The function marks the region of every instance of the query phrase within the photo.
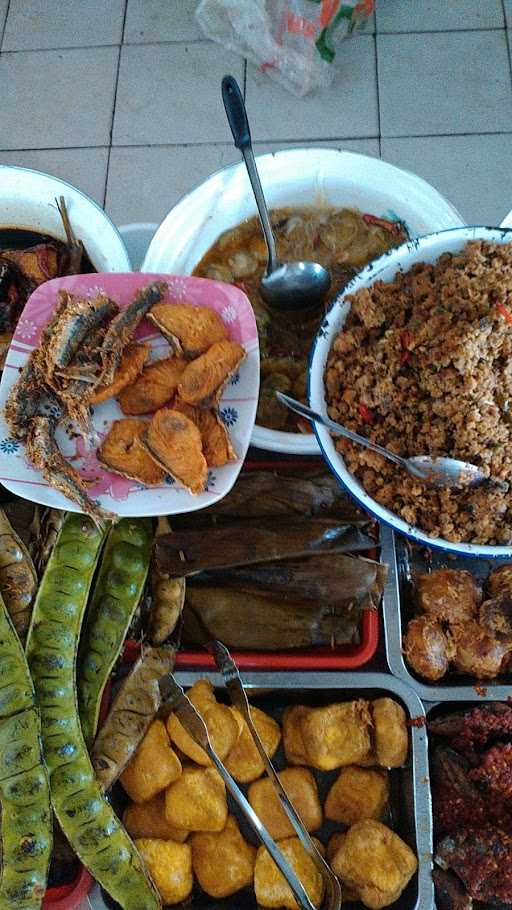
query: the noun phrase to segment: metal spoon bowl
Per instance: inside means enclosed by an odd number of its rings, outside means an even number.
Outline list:
[[[327,417],[323,416],[301,403],[283,393],[276,391],[276,396],[280,402],[295,412],[309,420],[323,425],[335,435],[342,436],[379,454],[403,468],[412,476],[427,484],[438,487],[458,488],[475,486],[490,479],[476,466],[469,463],[447,457],[416,456],[404,458],[387,449],[348,429]]]
[[[284,312],[307,313],[320,309],[329,289],[331,281],[330,273],[318,263],[306,261],[281,263],[277,256],[275,240],[253,152],[250,130],[244,101],[238,83],[232,75],[226,75],[222,81],[222,97],[235,145],[242,153],[255,198],[268,252],[267,268],[261,280],[260,291],[263,298],[270,308]]]

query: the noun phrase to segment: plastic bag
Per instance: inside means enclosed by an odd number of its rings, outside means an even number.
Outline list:
[[[259,65],[262,71],[298,96],[329,85],[336,73],[333,65],[340,40],[365,25],[374,8],[374,0],[200,0],[196,13],[197,21],[207,37],[240,54]]]

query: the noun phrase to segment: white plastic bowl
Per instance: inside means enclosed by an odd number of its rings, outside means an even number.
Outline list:
[[[83,241],[89,257],[97,272],[126,272],[131,270],[130,260],[124,243],[117,229],[101,207],[89,197],[65,181],[53,176],[30,169],[6,165],[0,167],[0,226],[26,229],[49,234],[65,241],[65,232],[55,201],[61,195],[65,197],[70,220],[77,237]]]
[[[308,393],[311,407],[325,416],[327,413],[325,398],[324,375],[328,355],[336,335],[342,328],[350,308],[345,298],[359,289],[369,287],[378,279],[387,282],[392,281],[398,271],[406,272],[416,263],[424,262],[433,263],[445,252],[458,253],[470,240],[479,239],[500,243],[512,242],[512,230],[480,227],[465,227],[435,233],[404,244],[384,255],[362,270],[349,284],[330,309],[313,344],[310,362]],[[360,505],[380,521],[417,542],[457,554],[487,558],[512,557],[512,546],[494,546],[474,544],[455,543],[439,538],[431,538],[424,532],[410,525],[369,496],[359,482],[347,469],[343,458],[337,451],[328,430],[320,426],[315,426],[315,433],[324,457],[331,470]]]
[[[307,148],[285,150],[257,157],[257,163],[267,201],[270,207],[312,205],[328,205],[352,207],[380,216],[397,215],[406,222],[411,237],[464,224],[463,219],[451,204],[424,180],[377,159],[340,150]],[[141,268],[142,272],[167,272],[177,274],[191,274],[194,268],[221,233],[256,214],[256,207],[244,164],[240,163],[223,169],[212,175],[178,202],[163,221],[153,239]],[[262,449],[291,454],[318,454],[318,445],[314,436],[273,430],[255,425],[251,443]]]

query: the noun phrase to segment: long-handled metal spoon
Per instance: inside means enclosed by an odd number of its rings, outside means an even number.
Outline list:
[[[277,310],[304,313],[318,309],[322,304],[330,286],[330,273],[318,263],[305,261],[286,263],[281,263],[277,256],[275,241],[266,204],[253,153],[250,130],[244,101],[238,84],[233,76],[227,74],[222,81],[222,96],[228,120],[233,136],[235,145],[242,153],[255,197],[261,223],[268,250],[268,261],[266,270],[261,280],[260,290],[263,298],[268,305]]]
[[[378,453],[403,468],[410,474],[423,482],[435,486],[457,488],[477,485],[489,479],[478,467],[469,463],[447,457],[416,456],[404,458],[387,449],[348,429],[327,417],[321,415],[300,402],[277,390],[276,395],[279,401],[295,412],[309,420],[321,424],[330,430],[333,434],[345,437],[352,441]]]

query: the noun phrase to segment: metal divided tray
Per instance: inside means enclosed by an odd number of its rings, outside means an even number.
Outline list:
[[[410,751],[407,766],[390,771],[391,797],[390,824],[415,852],[418,858],[418,871],[397,902],[390,906],[390,910],[432,910],[434,897],[431,873],[432,841],[432,820],[428,770],[427,739],[424,726],[425,712],[419,697],[400,681],[382,673],[367,673],[347,674],[335,673],[295,674],[275,672],[271,673],[244,673],[243,679],[252,702],[279,720],[285,707],[295,703],[305,703],[313,706],[362,697],[371,699],[387,695],[394,698],[401,703],[410,719],[418,722],[410,727]],[[186,907],[192,910],[256,910],[257,906],[252,890],[247,889],[226,900],[212,900],[196,889]],[[105,902],[99,888],[96,884],[88,898],[89,906],[94,910],[110,910],[113,905]],[[316,775],[322,799],[338,772]],[[184,687],[192,685],[198,678],[197,672],[180,672],[175,676]],[[216,673],[204,673],[221,692],[223,688],[222,678]],[[283,755],[280,751],[276,757],[277,767],[283,767]],[[87,910],[86,902],[79,910]],[[362,904],[351,904],[356,909]]]
[[[478,680],[450,673],[433,685],[424,681],[409,668],[402,653],[402,637],[413,614],[411,574],[415,571],[424,571],[428,568],[438,568],[443,567],[467,569],[482,581],[486,579],[490,571],[502,562],[511,563],[510,559],[503,560],[468,557],[452,557],[435,550],[429,551],[429,562],[425,557],[425,549],[410,545],[406,539],[398,536],[388,526],[380,525],[381,560],[390,567],[384,591],[383,608],[386,654],[390,670],[397,677],[411,686],[421,699],[429,702],[448,701],[483,701],[506,700],[511,692],[512,678],[510,674],[501,676],[496,680]]]

